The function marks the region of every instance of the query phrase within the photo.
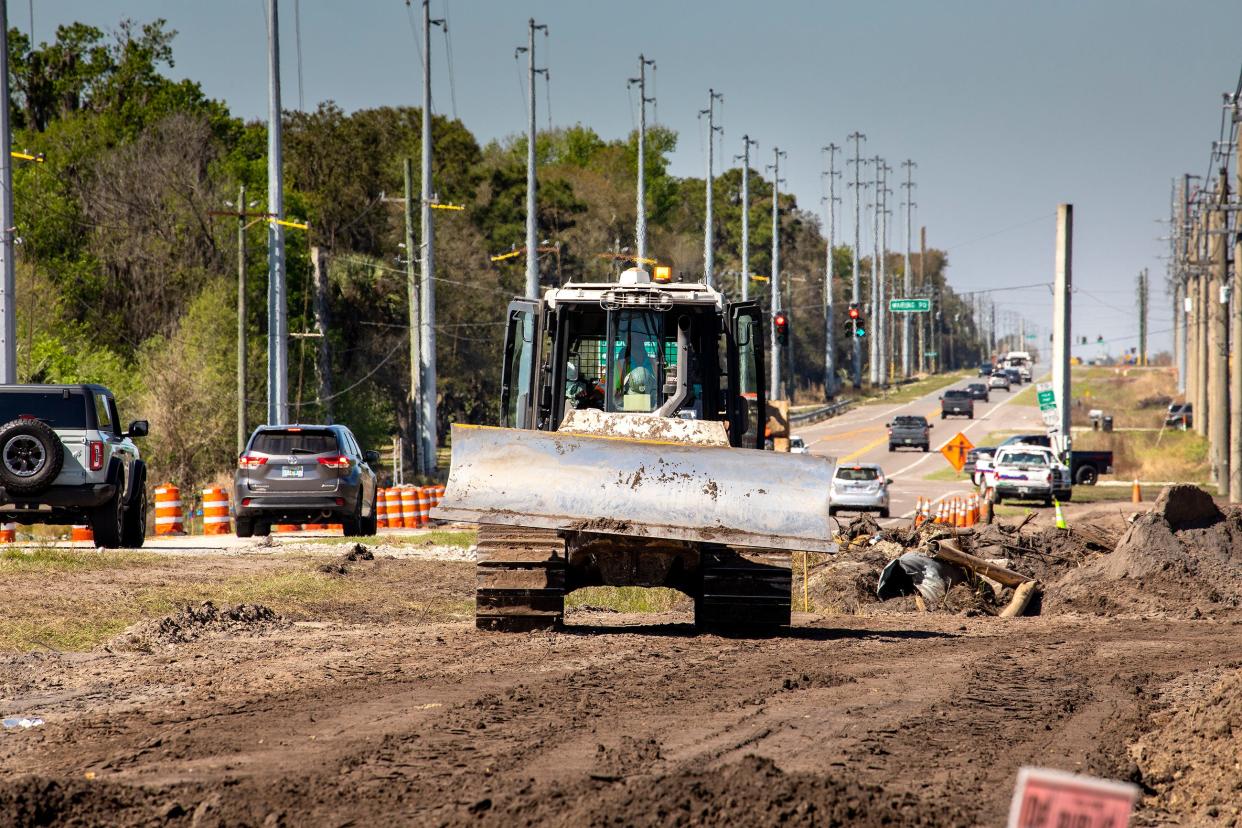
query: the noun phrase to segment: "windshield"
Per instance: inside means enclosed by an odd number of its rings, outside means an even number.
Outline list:
[[[1041,452],[1011,452],[1004,455],[1000,460],[1000,464],[1005,465],[1032,466],[1044,466],[1048,465],[1048,460],[1047,455]]]
[[[49,390],[6,393],[0,395],[0,423],[20,418],[41,420],[53,428],[85,429],[87,425],[87,402],[84,393],[61,390]]]
[[[874,481],[880,478],[880,473],[878,469],[873,467],[839,467],[836,472],[836,478],[840,480],[853,481]]]
[[[913,427],[922,427],[926,425],[926,421],[924,417],[908,416],[899,416],[894,419],[894,426]]]
[[[963,390],[952,390],[945,393],[945,398],[962,398],[968,396],[967,392]]]
[[[303,455],[339,453],[339,443],[334,432],[327,430],[266,430],[256,433],[251,444],[251,451],[272,455]]]

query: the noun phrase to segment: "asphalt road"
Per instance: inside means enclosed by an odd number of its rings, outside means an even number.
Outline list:
[[[951,466],[938,450],[960,432],[976,445],[980,445],[991,431],[1026,430],[1043,433],[1044,428],[1036,405],[1011,405],[1014,397],[1029,385],[1021,385],[1010,390],[992,389],[988,403],[976,401],[974,420],[957,417],[941,420],[939,397],[945,389],[936,390],[910,402],[895,404],[880,402],[855,407],[838,417],[794,430],[805,440],[810,453],[833,457],[839,463],[879,463],[888,477],[893,480],[890,489],[892,522],[912,515],[919,496],[937,501],[945,497],[970,493],[976,490],[967,482],[923,480],[926,475]],[[923,414],[933,424],[930,452],[902,449],[889,453],[886,423],[893,417],[901,414]],[[966,379],[945,388],[962,387],[978,379]]]

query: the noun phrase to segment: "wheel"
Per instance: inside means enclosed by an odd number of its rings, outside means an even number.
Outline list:
[[[127,548],[141,548],[145,540],[148,503],[145,481],[145,471],[139,471],[140,479],[134,483],[137,489],[132,502],[124,513],[121,536],[122,545]]]
[[[51,485],[62,469],[64,461],[64,448],[60,439],[52,428],[42,421],[33,419],[17,419],[0,426],[0,482],[9,493],[21,495],[32,495],[43,491]]]
[[[253,519],[253,527],[254,535],[262,537],[270,535],[272,525],[270,521],[261,520],[256,518],[257,519]]]
[[[832,517],[836,515],[837,511],[837,507],[829,506],[828,511],[829,516]]]
[[[890,508],[886,507],[879,510],[879,514],[880,518],[890,518]]]
[[[360,518],[359,534],[363,536],[375,536],[378,531],[378,516],[375,509],[375,505],[372,504],[371,514]]]
[[[1079,485],[1086,485],[1091,486],[1096,484],[1098,480],[1098,471],[1094,466],[1088,465],[1083,465],[1075,472],[1075,482]]]
[[[125,512],[123,493],[123,485],[118,484],[117,489],[107,501],[89,510],[88,521],[97,547],[109,549],[119,548],[122,544]]]
[[[925,453],[929,452],[930,448],[929,444],[924,444],[922,447],[922,451]]]
[[[890,443],[888,447],[888,451],[891,453],[896,451],[896,447],[895,445]]]
[[[968,414],[967,413],[967,418],[973,420],[973,412]]]
[[[993,491],[991,497],[991,501],[994,506],[998,506],[1002,504],[1003,500],[1002,496],[997,492]]]
[[[255,522],[253,518],[247,517],[237,517],[235,521],[235,533],[238,538],[248,538],[253,536],[255,532]]]
[[[360,492],[358,501],[352,514],[347,516],[342,517],[341,522],[343,529],[343,535],[347,537],[358,536],[362,534],[362,528],[361,523],[363,519],[361,515],[362,495]]]
[[[1043,506],[1046,508],[1051,508],[1053,504],[1053,497],[1048,497],[1043,499]]]
[[[947,416],[944,412],[941,412],[940,419],[945,420]]]

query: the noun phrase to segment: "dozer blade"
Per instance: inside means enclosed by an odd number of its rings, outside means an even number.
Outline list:
[[[802,551],[835,551],[828,513],[829,490],[836,462],[824,457],[627,438],[453,424],[451,469],[446,489],[432,518]]]

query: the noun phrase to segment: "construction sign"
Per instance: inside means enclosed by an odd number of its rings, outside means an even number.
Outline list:
[[[961,472],[966,462],[967,454],[975,446],[960,432],[939,450],[947,459],[957,472]]]

